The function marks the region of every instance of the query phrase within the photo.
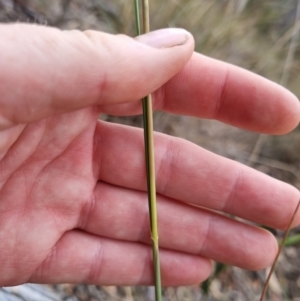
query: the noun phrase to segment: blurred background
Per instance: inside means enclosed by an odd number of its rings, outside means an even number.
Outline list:
[[[151,17],[152,29],[167,27],[183,27],[193,33],[196,41],[196,50],[204,54],[245,68],[283,85],[300,97],[300,40],[299,36],[300,24],[300,0],[171,0],[165,1],[151,0]],[[154,126],[157,131],[187,139],[213,152],[248,165],[267,174],[300,188],[300,128],[285,136],[266,136],[242,130],[210,120],[204,120],[156,112],[154,118]],[[122,33],[135,36],[133,1],[125,0],[51,0],[0,0],[0,23],[21,22],[35,23],[67,29],[93,29],[113,33]],[[252,272],[217,264],[217,273],[205,285],[192,287],[168,288],[164,289],[164,300],[178,301],[176,300],[258,300],[260,295],[267,271]],[[102,287],[83,285],[66,285],[46,286],[27,285],[15,288],[3,288],[0,292],[0,300],[24,301],[63,300],[73,301],[102,300],[154,300],[153,288],[143,287],[134,288],[128,287]],[[267,300],[287,300],[300,301],[300,249],[298,244],[300,228],[291,231],[293,241],[286,247],[280,257],[276,272],[272,280]],[[101,118],[108,121],[142,127],[142,116],[125,117],[109,116],[105,115]],[[279,239],[283,236],[281,231],[272,230]]]

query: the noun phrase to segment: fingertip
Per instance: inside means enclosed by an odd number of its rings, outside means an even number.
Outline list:
[[[276,256],[278,252],[278,244],[277,240],[273,234],[267,230],[262,228],[256,228],[259,232],[259,241],[253,241],[249,244],[245,244],[245,249],[239,251],[238,257],[240,257],[239,262],[235,265],[241,268],[253,271],[257,271],[262,270],[272,265]]]
[[[283,183],[282,188],[284,189],[283,194],[284,192],[284,203],[279,207],[281,207],[281,211],[279,213],[279,219],[278,217],[274,223],[274,227],[278,229],[285,230],[287,230],[291,222],[291,228],[293,228],[299,225],[300,223],[300,210],[298,207],[300,200],[300,191],[295,187],[289,184],[285,183]],[[285,206],[285,208],[282,207]]]
[[[236,125],[266,134],[280,135],[285,134],[293,130],[299,124],[299,101],[294,94],[282,86],[270,80],[245,70],[231,66],[231,74],[229,82],[231,84],[231,88],[235,87],[236,91],[235,97],[239,98],[240,100],[245,106],[239,110],[239,116],[243,117]],[[225,114],[224,114],[225,121],[229,117]]]
[[[274,123],[273,126],[274,126],[272,130],[273,134],[280,135],[288,133],[293,130],[299,125],[300,119],[300,104],[299,100],[296,95],[281,86],[282,95],[279,98],[278,105],[279,107],[277,112],[281,112],[279,120],[277,120],[277,124]]]
[[[201,257],[198,257],[197,259],[197,263],[194,267],[195,279],[194,283],[190,283],[193,284],[198,284],[203,282],[211,276],[213,268],[213,261],[209,259]]]
[[[293,228],[299,225],[300,223],[300,191],[297,189],[293,187],[295,190],[296,198],[295,198],[297,201],[296,205],[293,207],[292,208],[293,212],[293,216],[291,217],[292,221],[291,228]]]
[[[214,267],[214,261],[210,259],[205,259],[205,264],[203,264],[204,268],[204,273],[201,275],[202,277],[200,281],[200,283],[208,279],[212,275]],[[202,259],[204,259],[203,257]]]
[[[300,122],[300,100],[293,94],[295,100],[297,104],[296,105],[296,119],[294,128],[298,126],[299,126]]]
[[[251,261],[251,263],[248,267],[249,270],[261,270],[266,268],[272,265],[278,252],[278,244],[277,240],[273,234],[267,230],[263,229],[260,230],[263,231],[264,239],[264,244],[261,244],[259,249],[253,250],[253,257]]]

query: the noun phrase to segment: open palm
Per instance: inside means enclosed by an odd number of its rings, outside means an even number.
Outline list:
[[[300,108],[298,100],[283,88],[238,68],[193,53],[193,39],[187,32],[179,31],[162,31],[140,37],[138,41],[122,36],[113,36],[92,32],[61,32],[55,29],[24,25],[0,27],[3,40],[0,49],[0,130],[0,260],[1,266],[0,285],[13,285],[26,282],[52,283],[73,282],[122,285],[152,284],[150,239],[147,203],[142,130],[98,121],[98,115],[103,112],[111,114],[137,114],[141,112],[140,97],[154,91],[155,108],[173,113],[216,119],[251,130],[267,133],[282,134],[298,125]],[[251,269],[263,268],[272,261],[277,249],[276,240],[266,231],[228,218],[215,212],[222,211],[255,222],[278,228],[286,227],[299,198],[299,192],[291,187],[232,161],[214,155],[186,141],[159,134],[155,136],[159,222],[163,283],[167,285],[193,284],[203,280],[210,274],[212,259]]]

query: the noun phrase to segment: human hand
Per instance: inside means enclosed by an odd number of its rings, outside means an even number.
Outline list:
[[[114,36],[90,31],[83,33],[77,31],[65,32],[50,28],[21,24],[0,26],[0,262],[0,287],[28,282],[45,283],[82,282],[106,285],[132,285],[152,283],[152,270],[142,130],[98,121],[100,112],[123,115],[141,113],[141,98],[154,90],[154,107],[168,112],[215,119],[250,130],[273,134],[284,134],[299,124],[300,106],[296,97],[281,87],[245,70],[193,53],[193,38],[184,31],[172,30],[156,32],[135,40],[124,36]],[[300,197],[299,190],[238,163],[218,156],[182,139],[155,134],[157,176],[158,208],[163,285],[193,284],[204,280],[211,271],[211,259],[250,269],[260,269],[272,263],[277,250],[276,239],[265,230],[235,221],[209,210],[223,211],[260,224],[285,229]],[[300,222],[299,213],[294,224]]]

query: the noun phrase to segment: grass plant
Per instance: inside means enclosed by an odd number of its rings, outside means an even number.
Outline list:
[[[144,132],[145,155],[147,178],[147,185],[149,208],[149,212],[151,232],[153,259],[153,265],[155,281],[155,291],[156,301],[161,301],[162,292],[161,289],[161,276],[160,269],[159,248],[158,229],[157,216],[155,172],[154,140],[153,137],[153,120],[152,99],[151,94],[142,99],[143,110]],[[142,13],[143,33],[147,33],[150,31],[149,8],[149,0],[142,0]],[[142,31],[141,26],[140,17],[139,0],[135,0],[135,8],[136,22],[137,34],[140,35]]]

